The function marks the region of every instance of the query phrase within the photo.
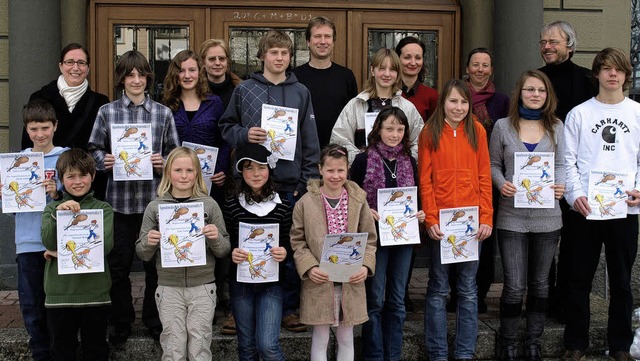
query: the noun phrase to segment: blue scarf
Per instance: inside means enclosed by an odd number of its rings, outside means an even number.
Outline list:
[[[542,117],[542,110],[539,110],[529,109],[525,107],[521,104],[520,106],[519,104],[519,114],[522,119],[531,120],[540,120]]]

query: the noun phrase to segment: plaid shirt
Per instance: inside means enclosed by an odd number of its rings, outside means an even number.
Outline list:
[[[104,161],[105,155],[111,153],[111,124],[151,124],[153,142],[152,147],[152,154],[159,153],[165,158],[171,150],[179,145],[178,137],[171,110],[147,97],[141,105],[136,105],[124,94],[121,99],[112,102],[103,106],[99,110],[88,145],[88,149],[92,154],[97,164],[97,170],[104,170]],[[106,194],[106,201],[111,204],[115,212],[126,214],[143,214],[147,205],[156,197],[156,191],[162,177],[154,170],[153,180],[139,181],[113,181],[113,173],[109,170]]]

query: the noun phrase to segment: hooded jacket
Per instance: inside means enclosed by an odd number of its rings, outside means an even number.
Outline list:
[[[328,231],[324,205],[320,188],[322,184],[321,180],[313,180],[309,182],[308,191],[295,205],[293,215],[293,223],[290,234],[291,246],[294,252],[294,258],[297,270],[302,280],[300,296],[300,319],[305,324],[311,325],[334,324],[333,282],[318,284],[310,280],[307,273],[311,268],[319,266],[325,237]],[[349,196],[348,201],[347,233],[368,233],[367,243],[364,254],[363,265],[368,268],[369,276],[373,275],[375,271],[377,234],[373,218],[366,200],[366,194],[355,182],[347,181],[345,185]],[[365,282],[355,284],[347,283],[342,284],[343,297],[342,302],[343,319],[341,324],[348,325],[355,325],[363,323],[368,320],[366,303]]]
[[[261,127],[261,112],[263,103],[298,109],[297,139],[294,160],[290,161],[279,159],[273,173],[279,192],[291,192],[298,191],[299,195],[305,192],[307,180],[320,177],[318,167],[320,150],[310,92],[305,86],[298,82],[293,73],[287,73],[286,78],[282,83],[275,84],[266,79],[261,72],[254,72],[249,79],[238,85],[234,90],[227,108],[219,124],[223,138],[231,147],[236,148],[248,144],[248,132],[250,127]]]

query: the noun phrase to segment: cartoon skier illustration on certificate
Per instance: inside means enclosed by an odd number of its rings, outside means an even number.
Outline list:
[[[290,160],[294,160],[297,139],[298,119],[298,109],[291,108],[266,104],[262,104],[261,127],[267,131],[267,139],[263,145],[273,154],[281,159]]]
[[[113,169],[113,177],[114,181],[140,180],[151,180],[153,177],[153,169],[150,156],[152,152],[151,147],[153,143],[151,128],[151,124],[111,124],[111,149],[116,159]]]
[[[440,229],[445,235],[440,243],[440,251],[442,264],[447,264],[478,260],[479,252],[479,245],[477,240],[478,222],[478,207],[462,207],[462,208],[440,209]]]
[[[190,203],[166,204],[159,204],[159,230],[161,234],[161,239],[160,243],[162,267],[188,267],[206,264],[206,253],[205,236],[201,233],[204,226],[204,206],[202,202],[194,202]]]

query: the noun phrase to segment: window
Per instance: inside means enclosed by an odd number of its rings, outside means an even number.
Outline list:
[[[115,66],[121,55],[130,50],[136,50],[141,52],[146,57],[149,62],[154,75],[154,83],[148,86],[150,97],[158,102],[162,96],[163,82],[171,59],[179,52],[183,50],[189,49],[189,26],[145,25],[114,25],[114,52],[113,57]],[[120,97],[116,89],[113,89],[113,95],[116,99]]]

